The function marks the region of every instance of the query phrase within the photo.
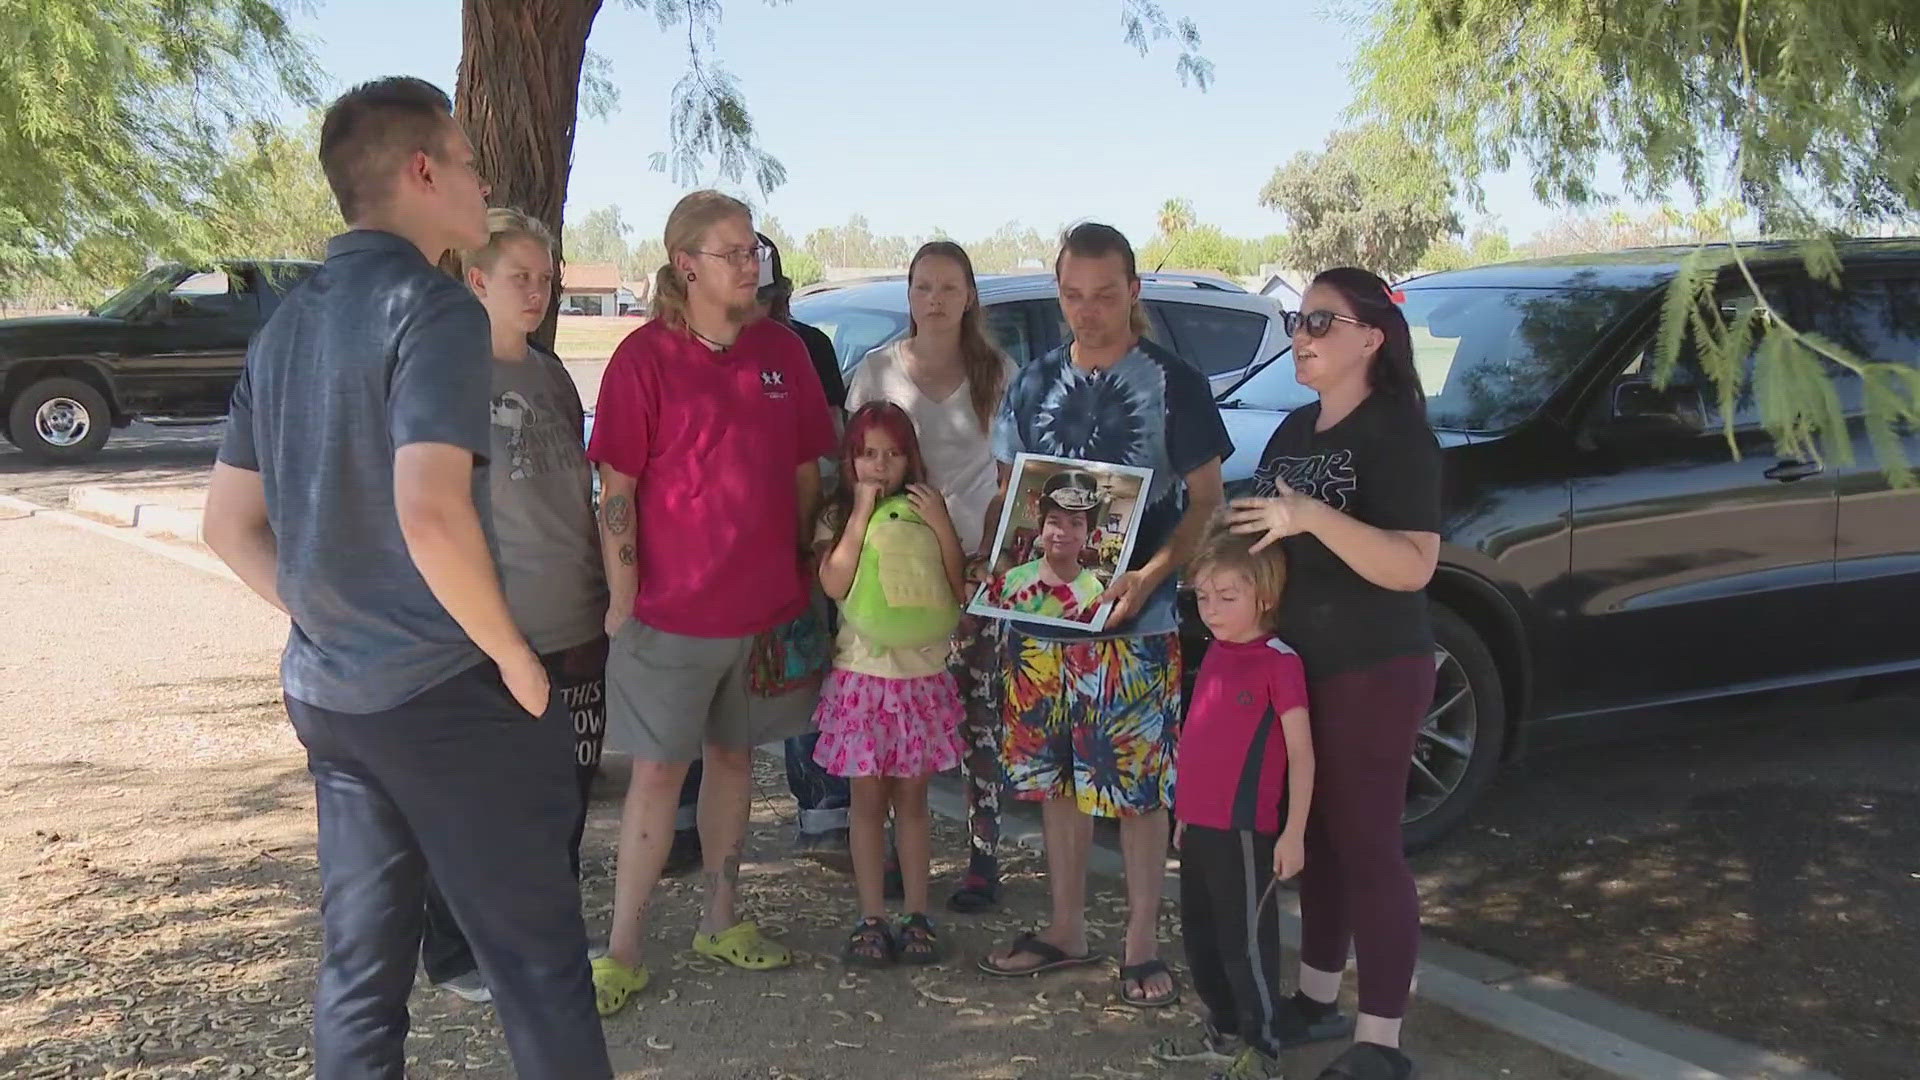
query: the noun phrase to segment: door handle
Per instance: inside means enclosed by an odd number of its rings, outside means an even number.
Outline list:
[[[1823,473],[1823,466],[1817,462],[1794,459],[1784,459],[1767,469],[1763,474],[1768,479],[1785,482],[1793,482]]]

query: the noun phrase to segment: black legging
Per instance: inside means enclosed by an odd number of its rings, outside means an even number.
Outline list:
[[[1415,881],[1404,857],[1401,823],[1415,735],[1431,702],[1436,672],[1430,654],[1393,659],[1309,682],[1310,712],[1316,767],[1312,810],[1306,833],[1306,861],[1301,878],[1302,962],[1320,971],[1343,972],[1351,946],[1358,969],[1360,1012],[1386,1019],[1404,1016],[1421,936]]]

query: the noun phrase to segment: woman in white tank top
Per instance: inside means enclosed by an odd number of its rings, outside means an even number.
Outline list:
[[[913,418],[929,478],[945,498],[964,551],[971,557],[982,555],[992,542],[994,525],[985,521],[988,506],[999,492],[998,466],[990,450],[990,426],[1015,366],[987,337],[970,259],[958,244],[939,240],[920,247],[908,270],[910,335],[866,355],[848,385],[847,410],[874,400],[892,400]],[[967,616],[954,643],[952,666],[968,708],[962,733],[968,745],[962,771],[967,783],[971,851],[967,876],[948,902],[950,910],[969,914],[995,909],[999,895],[998,854],[1001,732],[998,622]]]

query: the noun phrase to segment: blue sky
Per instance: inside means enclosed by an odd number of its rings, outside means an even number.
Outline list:
[[[1349,103],[1353,29],[1329,11],[1332,0],[1165,0],[1167,9],[1196,19],[1217,79],[1207,92],[1180,86],[1168,48],[1140,57],[1121,40],[1119,0],[971,0],[971,4],[872,0],[728,0],[715,51],[742,85],[765,147],[787,166],[788,181],[767,198],[747,193],[796,236],[863,212],[878,232],[916,235],[941,227],[964,241],[1016,219],[1046,232],[1080,217],[1107,220],[1144,242],[1163,199],[1190,198],[1200,219],[1244,236],[1284,231],[1284,219],[1258,205],[1257,193],[1276,166],[1301,149],[1318,149]],[[589,44],[609,59],[622,104],[607,120],[582,119],[567,205],[570,215],[617,203],[628,222],[653,235],[682,188],[648,167],[648,155],[667,146],[665,106],[685,64],[686,33],[661,33],[652,14],[607,0]],[[459,51],[459,0],[321,0],[301,21],[335,90],[380,74],[415,74],[452,90]],[[1517,241],[1549,223],[1559,212],[1534,202],[1524,175],[1502,175],[1487,184],[1488,205]]]

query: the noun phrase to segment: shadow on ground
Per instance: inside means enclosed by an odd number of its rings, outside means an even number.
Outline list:
[[[1468,829],[1419,860],[1428,926],[1446,938],[1670,1017],[1752,1043],[1793,1053],[1852,1080],[1904,1080],[1914,1075],[1911,1055],[1920,1042],[1920,700],[1895,698],[1860,705],[1814,707],[1711,733],[1545,757],[1513,769],[1489,795]]]

